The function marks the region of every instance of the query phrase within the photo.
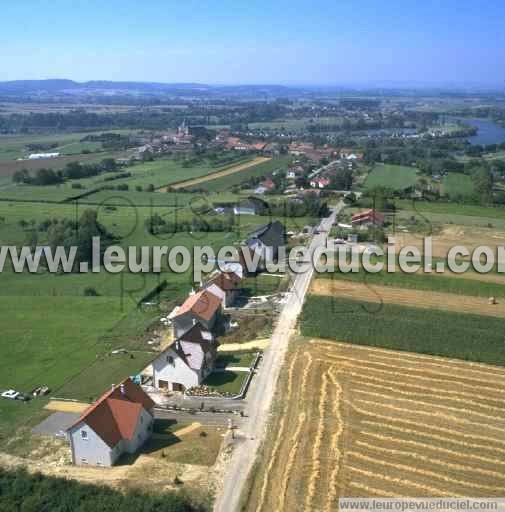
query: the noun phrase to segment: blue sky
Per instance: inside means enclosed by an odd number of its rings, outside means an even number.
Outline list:
[[[451,83],[503,84],[505,79],[505,2],[501,0],[415,0],[316,0],[311,2],[296,0],[234,0],[145,0],[24,0],[1,2],[2,29],[0,33],[0,80],[55,78],[68,78],[81,81],[94,79],[177,82],[317,84],[342,84],[390,81],[414,82],[430,84]]]

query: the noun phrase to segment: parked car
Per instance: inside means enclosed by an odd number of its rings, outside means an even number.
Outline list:
[[[4,392],[0,395],[2,398],[16,400],[20,394],[20,393],[12,389]]]
[[[7,399],[25,401],[25,402],[30,400],[31,396],[22,393],[11,389],[4,392],[0,395],[1,397]]]

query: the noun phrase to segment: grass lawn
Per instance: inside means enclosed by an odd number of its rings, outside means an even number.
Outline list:
[[[216,372],[212,373],[204,380],[202,384],[214,389],[221,393],[238,394],[240,391],[243,384],[247,377],[248,373],[246,372],[241,372],[226,371],[222,372]]]
[[[309,295],[305,303],[300,321],[302,335],[310,337],[318,337],[379,347],[455,358],[498,365],[505,365],[505,345],[503,341],[503,333],[505,329],[505,319],[433,310],[428,310],[390,304],[381,304],[330,297]],[[325,322],[320,321],[324,316]]]
[[[219,452],[225,430],[213,427],[200,427],[194,431],[183,435],[179,437],[171,432],[167,432],[161,437],[153,436],[142,448],[140,452],[153,457],[162,458],[168,462],[207,466],[212,466],[215,462]],[[185,425],[176,424],[172,428],[177,431]]]
[[[447,173],[449,174],[443,178],[442,188],[443,194],[448,196],[450,198],[456,199],[462,197],[472,197],[475,193],[474,185],[471,177],[467,175],[459,173]]]
[[[397,190],[401,190],[414,185],[417,181],[416,168],[412,167],[386,164],[376,164],[365,180],[364,186],[368,189],[379,186]]]
[[[271,275],[257,274],[259,275],[245,277],[241,283],[241,293],[250,297],[254,296],[269,295],[275,294],[286,289],[288,284],[288,276],[282,277]]]
[[[215,364],[219,367],[225,367],[229,366],[240,367],[244,367],[249,368],[255,359],[257,352],[219,352],[218,357]]]

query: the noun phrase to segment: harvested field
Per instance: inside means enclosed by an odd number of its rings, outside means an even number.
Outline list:
[[[486,497],[503,496],[505,489],[505,368],[320,340],[299,344],[290,353],[279,397],[280,410],[273,420],[272,428],[243,507],[245,511],[270,511],[313,510],[328,512],[336,510],[339,496],[373,497],[448,496]]]
[[[505,232],[491,228],[450,225],[446,225],[439,233],[433,234],[433,257],[445,259],[450,249],[457,245],[466,247],[471,253],[477,247],[483,245],[491,247],[494,251],[499,246],[505,245]],[[403,246],[412,245],[418,247],[423,254],[423,238],[425,234],[414,235],[416,234],[395,233],[395,245],[398,253]]]
[[[487,298],[480,297],[402,288],[397,288],[386,286],[369,285],[363,282],[346,281],[342,280],[319,279],[312,282],[310,293],[317,295],[331,296],[356,300],[362,300],[367,302],[379,304],[384,303],[404,305],[408,304],[410,307],[468,313],[505,318],[505,301],[501,300],[496,304],[490,305]]]
[[[257,157],[250,161],[230,167],[220,171],[197,178],[170,185],[170,189],[180,189],[189,187],[193,187],[202,183],[234,174],[236,173],[266,162],[271,159],[267,157]],[[165,192],[167,188],[165,187],[159,191]]]

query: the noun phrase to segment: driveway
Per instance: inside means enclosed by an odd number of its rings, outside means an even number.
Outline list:
[[[64,432],[80,417],[80,413],[60,412],[55,412],[34,428],[32,429],[32,433],[40,435],[61,437],[64,436]]]

